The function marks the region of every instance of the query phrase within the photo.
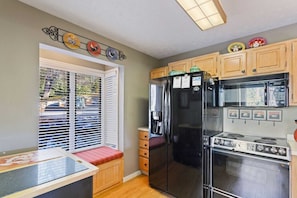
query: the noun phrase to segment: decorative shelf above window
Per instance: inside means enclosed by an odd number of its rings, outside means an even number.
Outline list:
[[[112,47],[105,44],[85,37],[78,34],[74,33],[68,31],[54,26],[52,26],[48,27],[42,28],[42,31],[49,36],[52,40],[57,41],[64,44],[64,45],[70,49],[74,50],[78,49],[86,51],[88,51],[90,55],[96,57],[100,55],[102,56],[106,56],[110,61],[121,60],[121,61],[127,58],[125,54],[122,51]]]

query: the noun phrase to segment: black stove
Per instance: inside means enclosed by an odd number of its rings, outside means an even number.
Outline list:
[[[211,138],[211,146],[214,148],[218,148],[236,151],[255,155],[290,161],[290,153],[289,147],[285,138],[279,138],[263,137],[246,135],[235,133],[223,132]]]

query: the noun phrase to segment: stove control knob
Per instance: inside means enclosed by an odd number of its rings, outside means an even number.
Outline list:
[[[277,149],[275,147],[271,147],[271,150],[270,148],[271,153],[275,154],[276,152],[277,154]]]
[[[256,150],[261,152],[262,151],[264,150],[264,146],[262,145],[257,145]]]
[[[286,150],[284,148],[280,148],[278,152],[279,152],[280,155],[286,155]]]
[[[214,144],[219,144],[219,139],[214,138],[216,139],[214,139]]]

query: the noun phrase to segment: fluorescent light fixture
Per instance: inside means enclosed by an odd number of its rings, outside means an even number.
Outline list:
[[[213,27],[226,23],[226,15],[219,1],[220,0],[177,0],[177,1],[180,5],[192,19],[199,27],[202,30],[206,30]]]

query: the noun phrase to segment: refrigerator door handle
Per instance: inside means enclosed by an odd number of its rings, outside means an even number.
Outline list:
[[[166,84],[163,84],[163,94],[162,98],[164,102],[163,108],[164,118],[163,116],[164,120],[163,118],[164,130],[164,136],[166,140],[167,138],[167,120],[168,122],[167,118],[168,120],[167,115],[167,99],[166,88]]]
[[[167,85],[167,94],[166,92],[167,98],[167,109],[166,107],[167,115],[167,130],[166,128],[167,132],[167,143],[170,144],[171,142],[171,91],[170,84],[169,82],[171,81],[168,81],[166,87]]]

